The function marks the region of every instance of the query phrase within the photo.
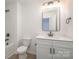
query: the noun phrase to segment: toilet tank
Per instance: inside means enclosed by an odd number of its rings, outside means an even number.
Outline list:
[[[31,40],[33,39],[29,38],[23,38],[23,45],[28,47],[31,43]]]

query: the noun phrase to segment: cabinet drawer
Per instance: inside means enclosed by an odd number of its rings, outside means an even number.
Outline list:
[[[52,45],[53,43],[53,41],[51,40],[42,39],[38,39],[37,42],[37,44],[45,44]]]
[[[69,48],[73,48],[73,42],[67,41],[53,41],[53,45],[55,46],[59,46]]]

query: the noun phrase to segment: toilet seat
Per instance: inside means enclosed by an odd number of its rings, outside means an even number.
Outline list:
[[[19,46],[21,47],[17,48],[17,52],[20,54],[26,53],[27,49],[27,47],[25,46]]]

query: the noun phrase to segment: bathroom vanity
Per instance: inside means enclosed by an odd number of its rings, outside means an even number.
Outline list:
[[[53,38],[55,37],[48,37],[39,36],[35,37],[37,38],[37,59],[73,59],[73,43],[71,39],[63,37]]]

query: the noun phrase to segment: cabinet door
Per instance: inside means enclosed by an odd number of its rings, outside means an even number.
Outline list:
[[[54,48],[53,59],[73,59],[73,53],[71,52],[73,52],[71,48],[60,47],[58,46],[59,47],[55,46]]]
[[[39,44],[37,46],[37,59],[52,59],[52,47],[51,49],[52,46],[51,45]]]

